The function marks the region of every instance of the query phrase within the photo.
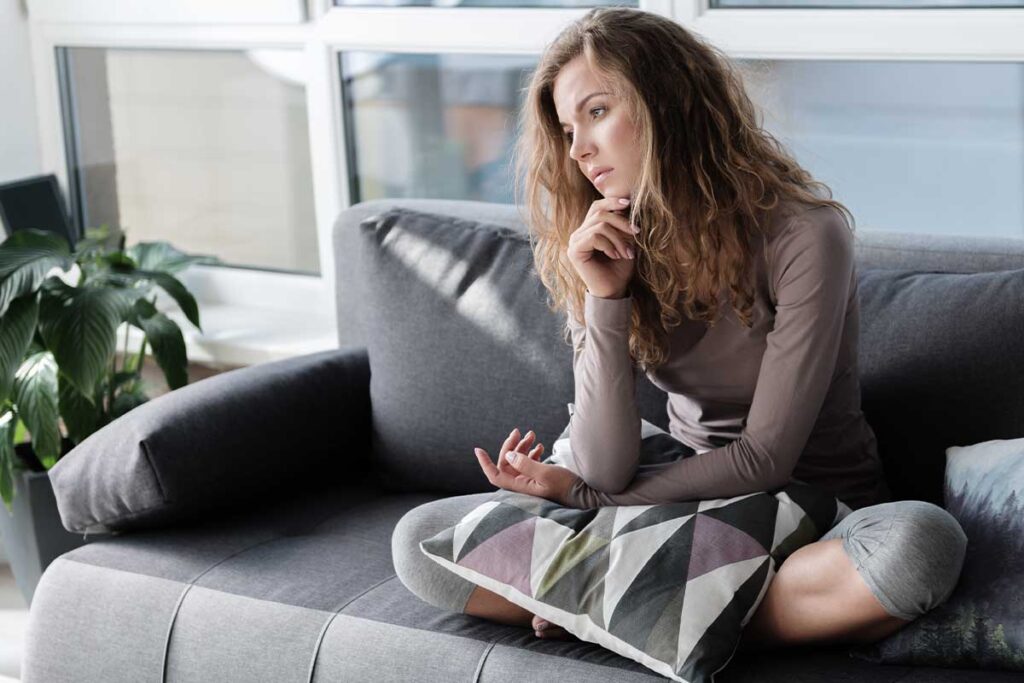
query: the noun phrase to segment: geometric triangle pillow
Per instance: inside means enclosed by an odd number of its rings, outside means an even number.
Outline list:
[[[733,658],[743,629],[758,607],[780,564],[795,550],[818,539],[851,509],[818,487],[793,482],[779,489],[722,499],[586,509],[567,508],[544,498],[499,489],[454,525],[419,543],[425,555],[458,575],[563,628],[583,641],[596,643],[678,682],[708,681]],[[644,419],[642,462],[665,462],[665,450],[677,448],[680,442]],[[561,464],[567,444],[567,427],[547,462]]]

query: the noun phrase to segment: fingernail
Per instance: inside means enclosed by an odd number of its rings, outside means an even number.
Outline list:
[[[518,453],[514,451],[510,451],[506,453],[506,458],[508,462],[514,464],[518,456]]]
[[[546,629],[549,625],[550,624],[546,621],[542,620],[537,622],[536,627],[537,630],[542,630]]]
[[[634,257],[634,253],[632,249],[632,248],[627,247],[626,250],[628,258],[632,259]]]
[[[627,205],[630,203],[630,199],[626,198],[619,198],[619,203],[623,205]]]
[[[510,436],[513,436],[518,434],[518,428],[514,428],[510,434]]]
[[[640,230],[639,226],[634,225],[633,227],[632,225],[632,231],[636,234],[637,234],[641,231]]]

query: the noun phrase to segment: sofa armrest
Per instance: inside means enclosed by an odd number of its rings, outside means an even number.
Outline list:
[[[324,482],[359,478],[369,470],[370,438],[369,358],[365,347],[322,352],[233,370],[191,384],[147,402],[93,433],[48,470],[62,522],[68,531],[89,533],[160,527],[198,519],[215,511],[267,496],[291,495],[295,489],[305,490]]]

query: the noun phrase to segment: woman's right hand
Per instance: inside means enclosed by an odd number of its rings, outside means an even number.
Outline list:
[[[636,247],[635,237],[628,220],[628,198],[606,197],[593,202],[584,221],[570,236],[567,256],[592,295],[603,298],[624,298],[634,272]],[[621,203],[619,199],[627,199],[627,204]]]

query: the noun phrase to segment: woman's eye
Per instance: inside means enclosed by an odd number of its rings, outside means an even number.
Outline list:
[[[595,115],[595,112],[599,111],[603,112],[607,108],[603,107],[596,107],[591,109],[589,113],[593,116]],[[566,132],[567,139],[571,142],[573,139],[573,132]]]

